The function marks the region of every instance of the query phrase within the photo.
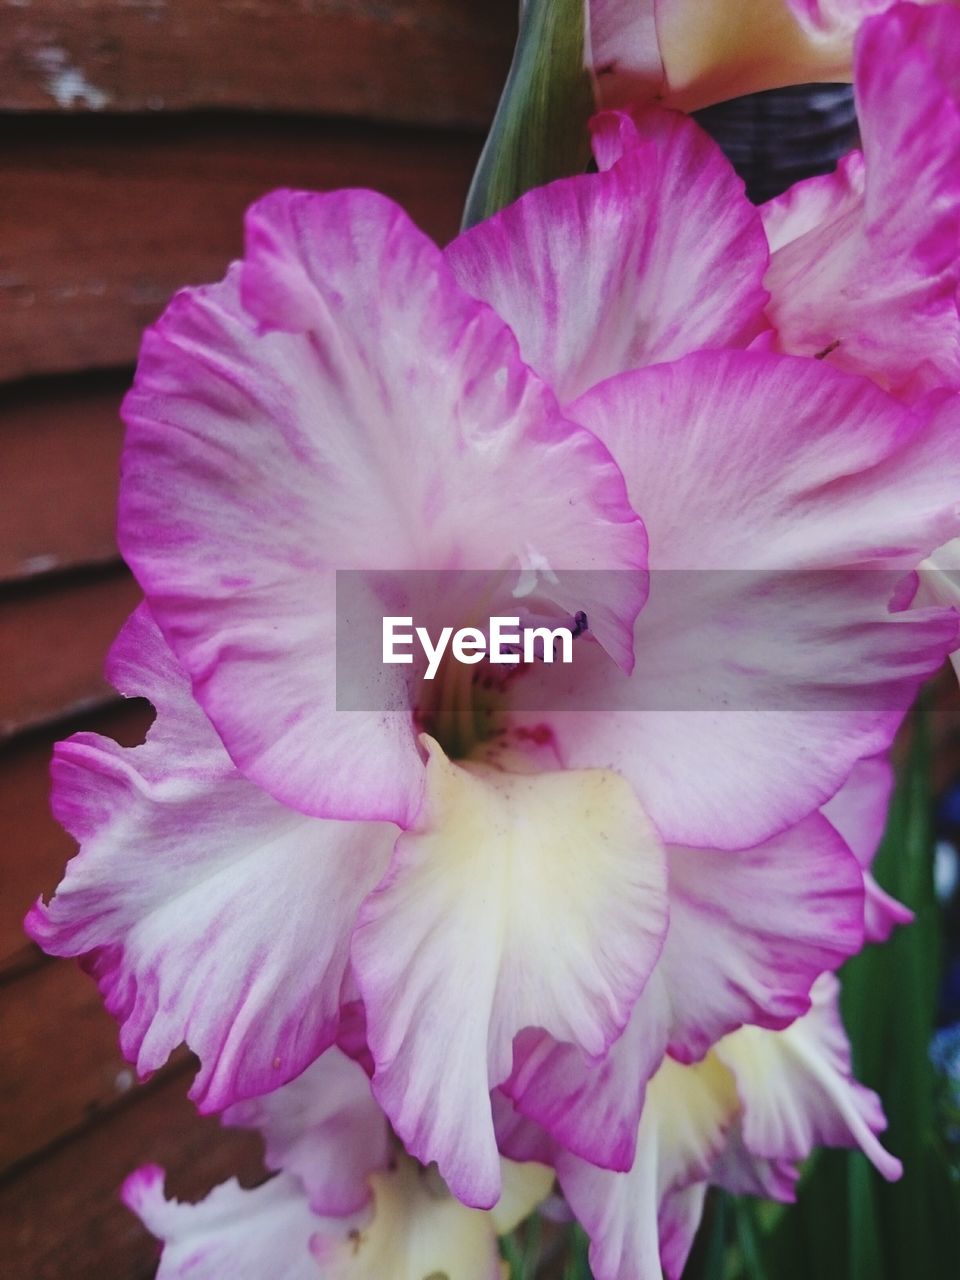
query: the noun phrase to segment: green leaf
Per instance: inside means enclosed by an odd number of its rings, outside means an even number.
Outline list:
[[[867,1187],[871,1188],[872,1219],[858,1222],[851,1243],[851,1259],[870,1280],[898,1280],[901,1275],[922,1275],[934,1280],[956,1276],[960,1249],[960,1199],[945,1174],[935,1103],[936,1078],[928,1052],[934,1027],[941,960],[940,914],[933,887],[933,836],[930,753],[925,707],[921,704],[914,716],[910,743],[890,812],[887,831],[874,867],[880,883],[915,912],[915,923],[898,931],[886,946],[868,948],[844,970],[844,1013],[852,1043],[858,1076],[881,1094],[890,1124],[885,1143],[904,1162],[904,1178],[896,1185],[884,1184],[872,1171],[863,1173],[856,1204],[861,1215],[868,1214]],[[876,1247],[867,1239],[870,1228],[878,1234]],[[878,1270],[870,1271],[878,1257],[883,1260]]]
[[[849,1154],[847,1161],[848,1191],[850,1218],[848,1245],[849,1253],[849,1280],[881,1280],[885,1273],[885,1267],[876,1193],[876,1177],[866,1158],[859,1152]]]
[[[585,0],[525,0],[513,62],[467,198],[463,227],[470,226],[498,211],[528,190],[556,178],[585,171],[591,155],[587,123],[594,109],[592,86],[584,64]]]
[[[904,1163],[905,1175],[899,1184],[886,1184],[858,1152],[824,1151],[809,1163],[800,1185],[798,1201],[764,1232],[762,1211],[755,1211],[755,1243],[767,1275],[777,1280],[921,1280],[955,1280],[960,1273],[960,1190],[951,1173],[938,1127],[935,1074],[929,1056],[941,966],[940,914],[933,887],[934,832],[932,822],[931,767],[925,708],[921,703],[914,716],[885,835],[873,869],[881,885],[916,912],[915,924],[898,930],[888,944],[868,947],[845,967],[842,976],[843,1011],[858,1077],[880,1093],[890,1122],[885,1143]],[[739,1262],[732,1272],[736,1280],[752,1277],[749,1243],[738,1228]]]
[[[575,1224],[571,1230],[569,1250],[567,1260],[563,1274],[563,1280],[592,1280],[588,1259],[588,1252],[589,1244],[587,1236],[581,1227]]]
[[[516,1233],[500,1238],[500,1249],[502,1257],[509,1265],[510,1280],[523,1280],[524,1270],[524,1263],[523,1252]]]
[[[525,1228],[523,1258],[521,1276],[523,1280],[532,1280],[536,1277],[541,1255],[542,1227],[542,1220],[539,1214],[534,1214],[528,1221]]]
[[[744,1270],[747,1280],[768,1280],[767,1271],[761,1259],[761,1254],[751,1207],[743,1200],[735,1199],[733,1203],[737,1238],[743,1260]]]

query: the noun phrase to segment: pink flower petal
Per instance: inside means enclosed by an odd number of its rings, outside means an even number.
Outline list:
[[[710,1181],[735,1195],[747,1195],[774,1200],[783,1203],[796,1202],[800,1168],[797,1161],[762,1158],[750,1153],[744,1144],[741,1120],[730,1129],[723,1151],[716,1161]]]
[[[234,1179],[216,1188],[198,1205],[165,1200],[163,1192],[163,1170],[149,1165],[128,1177],[121,1194],[124,1202],[164,1245],[157,1280],[333,1280],[422,1280],[441,1275],[460,1280],[502,1280],[503,1270],[496,1235],[508,1233],[546,1197],[553,1182],[552,1171],[537,1165],[517,1165],[505,1160],[503,1169],[504,1195],[489,1214],[468,1208],[449,1195],[430,1171],[420,1169],[401,1154],[392,1169],[371,1175],[374,1209],[347,1219],[323,1218],[311,1212],[303,1187],[294,1175],[282,1174],[252,1190],[244,1190]]]
[[[224,1125],[258,1129],[265,1138],[265,1159],[269,1168],[297,1175],[305,1190],[313,1213],[344,1217],[358,1212],[370,1202],[369,1174],[387,1167],[390,1154],[386,1118],[372,1096],[369,1081],[363,1068],[336,1048],[331,1048],[294,1080],[268,1094],[232,1106],[223,1114]]]
[[[182,1041],[195,1051],[202,1063],[190,1094],[203,1111],[218,1110],[240,1099],[264,1093],[297,1075],[335,1039],[352,926],[361,900],[381,876],[397,833],[390,825],[312,820],[284,808],[237,774],[214,731],[190,696],[189,686],[144,606],[131,617],[112,651],[111,677],[124,694],[148,696],[158,712],[145,744],[128,750],[95,734],[79,734],[59,745],[53,766],[55,814],[82,846],[50,904],[37,903],[25,922],[30,935],[52,955],[85,956],[110,1011],[120,1020],[122,1049],[144,1075],[160,1067]]]
[[[914,604],[924,604],[932,603],[951,607],[960,613],[960,538],[955,538],[937,549],[921,564],[918,575],[920,581]],[[960,651],[956,650],[949,656],[956,673],[960,679]]]
[[[911,397],[936,386],[960,387],[960,315],[956,299],[960,282],[960,88],[960,11],[951,6],[900,5],[865,24],[856,42],[855,77],[864,162],[855,159],[841,166],[835,177],[811,179],[771,203],[764,212],[775,250],[765,282],[773,297],[768,311],[783,351],[808,355],[826,351],[833,365],[867,375],[890,390]],[[887,6],[857,4],[855,10]]]
[[[858,863],[827,821],[816,814],[750,850],[734,853],[672,848],[668,850],[670,926],[659,968],[674,1014],[669,1052],[681,1062],[702,1058],[712,1043],[742,1024],[782,1029],[810,1008],[810,990],[819,973],[836,967],[861,948],[863,933],[863,887]]]
[[[855,220],[862,209],[865,175],[864,156],[856,149],[840,159],[834,171],[797,182],[781,195],[761,206],[760,211],[771,254],[775,256],[781,250],[810,233],[830,224],[841,229],[846,222]]]
[[[215,1276],[237,1280],[317,1280],[318,1270],[309,1245],[319,1225],[296,1178],[282,1174],[253,1190],[242,1189],[235,1178],[215,1188],[199,1205],[164,1199],[164,1172],[158,1166],[147,1166],[128,1176],[121,1193],[124,1203],[165,1246],[156,1280],[214,1280]]]
[[[181,293],[144,340],[135,386],[124,405],[128,431],[121,498],[120,540],[168,640],[191,675],[194,691],[241,771],[287,805],[318,816],[411,820],[420,802],[423,774],[407,686],[399,675],[386,691],[400,711],[336,711],[335,569],[502,569],[535,563],[567,568],[641,570],[619,576],[619,594],[598,613],[599,639],[628,668],[632,621],[644,597],[645,533],[627,503],[622,478],[599,441],[561,417],[551,392],[520,362],[514,338],[493,312],[461,292],[439,252],[390,201],[367,191],[325,195],[279,192],[265,198],[247,216],[247,259],[219,285]]]
[[[667,1280],[681,1280],[697,1231],[702,1220],[708,1183],[703,1181],[668,1191],[661,1202],[658,1218],[661,1263]]]
[[[858,759],[886,750],[917,688],[954,646],[957,619],[948,609],[890,611],[898,571],[912,568],[956,530],[960,516],[960,404],[941,403],[933,416],[910,413],[865,380],[847,377],[817,362],[734,351],[705,353],[615,377],[583,396],[571,411],[608,444],[627,477],[631,500],[648,525],[652,590],[635,630],[636,667],[629,680],[585,653],[574,685],[566,668],[545,669],[537,678],[558,680],[550,722],[561,758],[570,768],[601,765],[625,774],[667,843],[744,849],[785,828],[834,795]]]
[[[839,983],[827,973],[815,985],[812,1011],[783,1032],[770,1033],[746,1027],[716,1046],[715,1053],[735,1077],[743,1108],[742,1131],[744,1151],[763,1160],[803,1161],[816,1146],[858,1146],[887,1180],[896,1180],[902,1172],[900,1162],[883,1149],[876,1135],[887,1126],[878,1096],[853,1079],[849,1047],[838,1010]]]
[[[634,101],[642,102],[660,97],[665,87],[665,75],[659,48],[656,25],[657,0],[590,0],[586,7],[588,47],[586,59],[594,77],[598,101],[621,103]]]
[[[561,1147],[598,1167],[622,1172],[631,1169],[636,1157],[637,1132],[648,1082],[662,1062],[673,1023],[668,993],[661,976],[656,968],[633,1010],[625,1031],[616,1039],[604,1057],[595,1061],[573,1044],[560,1042],[544,1031],[529,1029],[516,1038],[513,1073],[501,1088],[514,1102],[517,1113],[535,1122]]]
[[[523,357],[566,403],[614,373],[675,358],[702,347],[746,346],[762,327],[767,295],[761,284],[769,256],[760,217],[720,148],[690,119],[657,108],[633,120],[620,114],[601,116],[595,126],[602,138],[607,130],[630,130],[631,146],[619,148],[619,162],[606,172],[575,177],[532,190],[512,205],[458,237],[445,253],[463,289],[492,305],[517,336]]]
[[[431,744],[426,807],[414,829],[400,837],[388,877],[363,906],[351,954],[367,1011],[369,1044],[376,1064],[374,1091],[408,1150],[424,1163],[435,1161],[453,1191],[468,1204],[488,1208],[499,1194],[499,1166],[489,1092],[510,1074],[514,1037],[526,1027],[538,1027],[594,1056],[602,1055],[623,1028],[659,952],[666,923],[663,853],[629,786],[616,775],[599,771],[510,774],[486,765],[454,766]]]
[[[840,35],[851,37],[865,20],[894,6],[897,0],[786,0],[787,5],[793,10],[799,20],[813,35],[821,37],[833,37]],[[928,3],[932,0],[914,0],[914,3]]]
[[[637,1143],[636,1161],[628,1173],[604,1171],[570,1154],[559,1154],[556,1165],[559,1182],[575,1214],[591,1238],[590,1263],[595,1280],[662,1280],[659,1218],[665,1211],[668,1239],[676,1227],[676,1207],[669,1194],[707,1179],[738,1109],[730,1075],[714,1058],[688,1068],[667,1060],[650,1084]],[[679,1243],[674,1238],[668,1251],[675,1256]]]
[[[589,56],[593,71],[597,98],[603,105],[614,106],[658,100],[689,111],[742,95],[784,85],[848,79],[852,32],[844,26],[814,32],[786,0],[591,0],[588,6]]]
[[[600,1062],[592,1062],[572,1045],[560,1045],[542,1032],[526,1032],[518,1038],[514,1072],[505,1087],[521,1113],[538,1122],[569,1150],[596,1165],[621,1171],[632,1167],[646,1083],[659,1066],[665,1050],[684,1063],[701,1058],[715,1041],[745,1023],[782,1029],[810,1007],[810,989],[820,972],[837,966],[860,947],[863,935],[863,887],[859,865],[832,827],[821,815],[815,815],[751,851],[721,852],[670,847],[667,852],[670,922],[664,949],[625,1031]]]
[[[870,868],[884,832],[893,784],[892,768],[887,757],[875,757],[858,763],[838,794],[823,806],[822,812],[846,841],[861,865],[865,892],[864,911],[865,939],[870,942],[884,942],[890,937],[895,927],[912,922],[913,912],[881,889],[871,874]]]

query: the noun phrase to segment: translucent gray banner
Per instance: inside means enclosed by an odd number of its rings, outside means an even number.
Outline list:
[[[337,576],[336,679],[337,709],[347,711],[411,711],[426,717],[451,688],[473,687],[505,707],[523,711],[884,710],[905,707],[917,686],[957,643],[957,619],[941,609],[922,607],[919,575],[898,570],[654,570],[647,575],[603,570],[552,570],[536,568],[522,571],[338,571]],[[630,636],[620,620],[644,600],[633,630],[633,672],[624,671]]]

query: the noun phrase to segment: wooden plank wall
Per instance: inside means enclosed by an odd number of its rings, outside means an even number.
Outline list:
[[[54,889],[73,845],[47,813],[47,771],[52,742],[81,726],[136,742],[149,722],[149,707],[118,702],[100,675],[105,649],[138,595],[115,550],[114,509],[121,432],[117,412],[142,332],[178,285],[217,278],[240,247],[241,215],[247,202],[271,187],[365,185],[388,192],[440,241],[455,233],[467,185],[508,64],[517,0],[49,0],[9,0],[0,7],[0,651],[0,1020],[0,1239],[0,1272],[11,1280],[133,1280],[154,1274],[155,1246],[114,1196],[126,1172],[147,1160],[168,1165],[174,1192],[194,1199],[235,1169],[249,1181],[262,1175],[257,1141],[196,1117],[184,1097],[192,1066],[183,1055],[149,1083],[136,1083],[92,983],[73,963],[47,960],[21,934],[22,915],[36,896]]]

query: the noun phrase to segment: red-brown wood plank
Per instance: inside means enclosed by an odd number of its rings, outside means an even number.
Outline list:
[[[95,1121],[120,1101],[143,1087],[119,1049],[117,1024],[103,1006],[96,984],[73,960],[51,960],[0,985],[0,1016],[4,1025],[3,1051],[0,1055],[0,1096],[3,1100],[4,1121],[0,1129],[0,1174],[59,1140]]]
[[[0,829],[4,834],[0,844],[0,951],[0,977],[31,966],[37,954],[22,932],[22,917],[40,894],[48,898],[60,880],[67,861],[75,851],[75,843],[54,820],[49,810],[49,762],[53,743],[78,727],[107,734],[129,746],[141,740],[153,716],[148,704],[134,700],[85,717],[79,721],[58,726],[12,741],[0,753]]]
[[[134,581],[122,566],[92,574],[27,584],[8,589],[0,601],[0,706],[0,740],[27,728],[91,707],[115,696],[102,674],[107,651],[122,624],[142,596]]]
[[[141,331],[157,315],[176,286],[220,278],[229,260],[241,252],[243,210],[253,199],[278,185],[322,189],[349,186],[377,187],[403,204],[417,223],[441,241],[455,234],[480,142],[474,135],[424,133],[287,119],[194,117],[185,119],[87,120],[56,121],[23,119],[7,128],[0,145],[0,168],[4,175],[4,198],[0,207],[0,381],[34,374],[122,365],[135,358]]]
[[[0,582],[109,561],[116,558],[115,517],[118,462],[122,433],[118,412],[122,391],[131,376],[125,372],[115,375],[55,379],[0,388],[0,475],[6,478],[0,510]]]
[[[199,1199],[214,1185],[236,1174],[245,1185],[255,1185],[263,1176],[260,1141],[252,1132],[222,1129],[215,1118],[199,1118],[185,1097],[187,1079],[179,1074],[142,1092],[130,1105],[118,1107],[96,1127],[67,1142],[0,1187],[0,1236],[3,1240],[2,1272],[12,1280],[145,1280],[154,1275],[159,1251],[154,1241],[117,1199],[117,1192],[127,1173],[146,1163],[158,1163],[169,1170],[167,1191],[181,1199]],[[50,1051],[68,1054],[71,1047],[64,1041]]]
[[[133,4],[119,0],[32,0],[0,6],[0,108],[23,110],[167,111],[208,107],[344,114],[425,124],[482,126],[490,119],[507,69],[516,26],[517,0],[243,0],[160,0]]]

